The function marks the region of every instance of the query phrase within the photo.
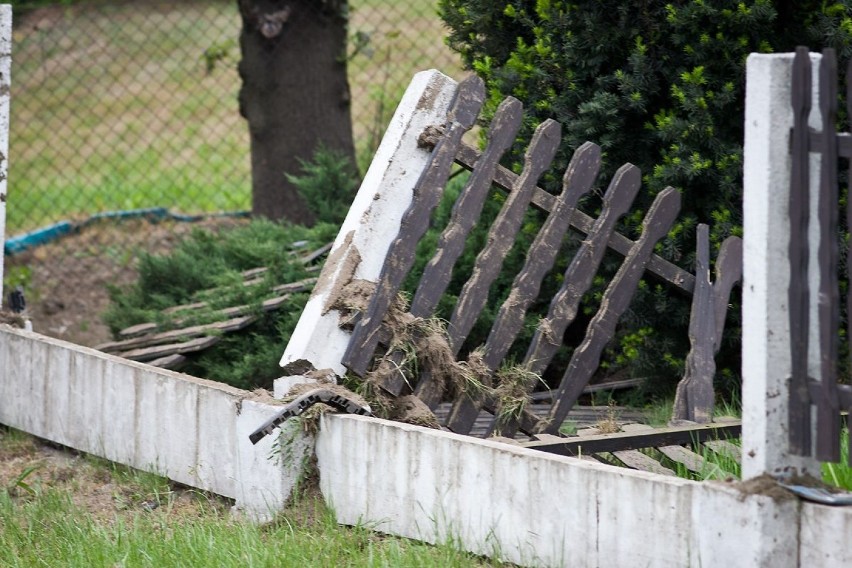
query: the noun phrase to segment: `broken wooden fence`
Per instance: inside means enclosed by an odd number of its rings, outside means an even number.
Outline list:
[[[452,354],[456,357],[486,304],[489,289],[499,274],[531,204],[547,212],[547,218],[527,253],[525,265],[516,276],[509,295],[500,308],[484,347],[475,353],[483,385],[456,396],[445,426],[455,432],[469,434],[482,409],[493,415],[485,434],[557,433],[566,416],[598,368],[601,354],[632,298],[646,269],[685,292],[695,292],[690,338],[692,342],[691,369],[682,386],[680,399],[688,419],[709,420],[712,403],[713,357],[721,336],[730,288],[741,275],[741,242],[734,236],[724,243],[718,260],[716,284],[709,284],[709,248],[705,228],[699,229],[699,278],[653,254],[656,243],[668,233],[680,209],[680,194],[670,186],[659,193],[644,218],[641,237],[634,242],[615,231],[616,221],[629,210],[642,182],[638,168],[627,163],[617,171],[604,195],[602,213],[594,220],[576,209],[578,201],[592,189],[600,166],[601,148],[589,141],[578,148],[564,174],[561,194],[554,196],[536,187],[540,176],[549,168],[560,142],[560,124],[547,119],[536,130],[527,149],[520,176],[498,165],[501,157],[514,140],[521,123],[522,103],[510,97],[499,106],[490,125],[487,147],[481,153],[463,144],[462,137],[473,125],[484,98],[484,86],[479,78],[471,77],[460,83],[445,124],[425,130],[420,143],[434,147],[431,160],[419,179],[412,204],[403,217],[400,232],[390,248],[373,296],[355,325],[343,362],[353,374],[364,378],[374,363],[379,346],[389,335],[382,325],[413,265],[417,245],[426,232],[455,162],[473,171],[453,208],[452,218],[440,237],[438,250],[425,269],[408,311],[414,318],[430,318],[446,290],[469,233],[478,222],[492,184],[509,192],[451,314],[446,337]],[[500,386],[492,383],[523,324],[525,315],[554,265],[563,240],[571,227],[586,236],[562,277],[562,285],[537,329],[520,367],[528,372],[528,379],[521,385],[522,395],[529,395],[561,345],[564,332],[577,316],[580,301],[591,285],[608,246],[624,255],[624,260],[604,292],[600,306],[564,372],[549,412],[542,418],[523,405],[509,414],[502,407]],[[381,375],[380,386],[394,397],[411,391],[433,410],[441,401],[445,378],[426,371],[413,383],[399,371]],[[392,350],[383,357],[397,365],[403,355]]]
[[[841,456],[841,413],[852,411],[852,384],[841,384],[838,372],[841,312],[838,272],[840,264],[839,242],[841,233],[839,221],[838,158],[852,158],[852,134],[835,132],[838,105],[837,60],[834,50],[824,49],[819,71],[819,110],[823,127],[821,132],[810,131],[807,121],[811,108],[811,64],[808,48],[799,47],[794,58],[792,97],[794,124],[791,135],[792,166],[789,210],[791,227],[789,254],[790,263],[789,314],[791,339],[792,373],[790,380],[790,426],[789,439],[792,452],[800,455],[813,456],[822,461],[839,461]],[[820,155],[820,172],[817,211],[819,231],[817,266],[809,266],[811,203],[809,162],[811,152]],[[809,289],[809,275],[812,270],[818,271],[817,311],[817,336],[811,336],[810,315],[813,295]],[[819,373],[815,378],[808,373],[809,351],[819,352]],[[852,295],[847,294],[846,309],[847,339],[852,341]],[[847,71],[847,115],[852,119],[852,66]],[[852,240],[846,244],[847,277],[852,282]],[[846,199],[846,231],[852,226],[852,200]],[[812,439],[812,410],[815,410],[816,436]],[[852,451],[848,462],[852,465]]]

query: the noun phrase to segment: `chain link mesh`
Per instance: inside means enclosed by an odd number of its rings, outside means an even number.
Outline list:
[[[236,0],[166,2],[138,0],[131,2],[88,2],[46,6],[14,15],[9,178],[6,239],[33,233],[44,236],[47,226],[72,235],[21,251],[6,249],[6,289],[21,282],[47,296],[59,286],[69,285],[74,270],[101,275],[86,285],[101,286],[132,263],[138,251],[162,249],[188,229],[158,208],[190,216],[248,211],[252,205],[247,124],[239,114],[237,105],[240,18]],[[348,64],[354,137],[361,169],[365,169],[405,88],[415,71],[435,67],[457,78],[463,75],[458,57],[444,43],[445,32],[434,0],[350,0]],[[160,221],[154,231],[151,217]]]

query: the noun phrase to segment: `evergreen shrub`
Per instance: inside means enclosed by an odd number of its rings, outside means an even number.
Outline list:
[[[742,156],[746,57],[753,52],[790,52],[798,45],[807,45],[813,50],[836,47],[843,70],[852,50],[852,5],[851,1],[687,0],[672,1],[562,0],[439,0],[441,14],[449,29],[449,45],[461,54],[466,65],[485,80],[488,91],[485,114],[488,119],[504,96],[513,95],[525,104],[525,123],[518,140],[529,140],[534,127],[547,117],[563,123],[563,143],[547,188],[553,191],[574,149],[587,140],[600,144],[605,154],[600,183],[604,188],[616,168],[629,161],[643,170],[644,191],[621,229],[634,234],[653,196],[669,184],[682,192],[682,214],[669,236],[658,248],[658,253],[689,270],[693,265],[696,223],[710,223],[713,254],[726,236],[742,234]],[[620,331],[620,341],[610,349],[605,365],[626,366],[634,376],[658,378],[651,386],[668,391],[680,376],[686,351],[689,301],[647,275]],[[717,377],[723,390],[737,387],[739,372],[739,306],[734,297]],[[506,164],[517,169],[522,157],[520,144]],[[583,206],[594,210],[594,200]]]
[[[142,254],[139,260],[139,280],[130,287],[110,289],[112,304],[103,317],[114,333],[135,324],[156,322],[162,331],[219,320],[214,311],[245,304],[259,319],[244,330],[226,333],[218,344],[191,357],[187,367],[181,369],[192,375],[222,382],[244,389],[260,387],[271,388],[273,380],[282,374],[278,363],[310,292],[293,294],[278,310],[263,313],[260,303],[275,295],[271,290],[276,285],[298,281],[312,276],[298,258],[298,253],[317,249],[335,238],[338,226],[325,223],[309,228],[260,219],[239,227],[217,233],[205,230],[196,230],[170,253],[163,255]],[[262,282],[251,286],[244,286],[241,271],[266,266]],[[208,302],[206,308],[165,313],[165,309],[200,301]]]

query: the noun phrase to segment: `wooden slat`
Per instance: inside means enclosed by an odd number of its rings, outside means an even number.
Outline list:
[[[817,415],[816,421],[817,435],[815,457],[822,461],[840,461],[840,427],[837,388],[838,373],[837,368],[839,345],[838,331],[840,323],[839,288],[837,270],[839,255],[837,236],[838,232],[838,165],[835,129],[837,109],[837,64],[834,49],[825,48],[819,71],[820,89],[820,107],[823,129],[823,151],[821,155],[821,168],[818,212],[820,235],[818,252],[819,286],[818,303],[821,395],[816,401]]]
[[[139,337],[127,340],[105,343],[94,348],[109,353],[167,343],[176,339],[187,339],[209,334],[211,331],[226,332],[242,329],[257,320],[257,316],[244,316],[224,321],[172,330],[156,334]]]
[[[788,291],[792,371],[789,404],[789,439],[791,451],[801,455],[809,455],[811,451],[810,418],[811,411],[808,390],[809,293],[808,286],[808,223],[810,212],[809,181],[809,158],[807,121],[811,106],[811,66],[808,48],[798,47],[793,61],[792,92],[793,124],[791,153],[792,157],[789,211],[790,219],[790,238],[788,252],[790,263],[790,283]]]
[[[451,347],[457,353],[469,333],[487,301],[489,288],[499,274],[505,257],[509,251],[522,224],[532,193],[540,176],[548,169],[557,150],[561,139],[561,125],[549,118],[537,128],[526,152],[523,171],[517,182],[489,231],[486,247],[477,255],[472,275],[463,287],[451,317],[448,333]]]
[[[701,444],[718,454],[729,458],[740,464],[742,460],[741,448],[726,440],[707,440]]]
[[[184,354],[204,350],[214,345],[222,339],[218,336],[207,336],[184,342],[144,348],[124,352],[119,355],[124,358],[139,361],[146,361],[153,360],[173,354]]]
[[[710,439],[728,439],[740,437],[741,431],[741,424],[710,424],[706,425],[672,428],[656,429],[646,434],[625,433],[605,434],[581,438],[565,438],[563,443],[535,442],[523,443],[524,447],[562,455],[576,455],[581,451],[585,453],[611,452],[628,449],[635,449],[655,447],[670,445],[683,445],[703,442]]]
[[[689,272],[654,254],[648,261],[647,270],[665,280],[687,294],[691,294],[694,286],[694,276]],[[517,177],[513,172],[501,166],[495,171],[494,185],[506,191],[511,191]],[[460,148],[455,159],[458,164],[470,170],[480,154],[476,149],[464,144]],[[633,246],[633,241],[619,233],[614,232],[606,246],[623,255],[627,254]],[[594,223],[594,219],[577,209],[572,217],[571,226],[585,234],[589,233]],[[548,211],[552,208],[554,199],[552,195],[540,188],[536,188],[531,201],[533,205],[543,210]]]
[[[611,452],[624,466],[633,469],[669,476],[676,476],[675,472],[660,463],[649,456],[637,450],[621,450]]]
[[[272,292],[283,295],[267,299],[261,303],[261,310],[266,311],[272,311],[281,307],[290,297],[289,292],[299,292],[309,290],[316,282],[317,278],[309,278],[300,281],[279,285],[272,288]],[[128,327],[118,332],[119,337],[131,339],[156,331],[159,327],[155,322],[149,322]],[[213,313],[214,316],[224,318],[238,317],[252,311],[253,307],[246,305],[227,308]],[[208,302],[195,302],[197,303],[186,304],[165,309],[163,312],[169,314],[195,310],[208,306]],[[180,326],[184,319],[177,319],[173,323]]]
[[[615,230],[616,222],[629,211],[641,185],[641,172],[635,166],[628,164],[621,167],[614,176],[604,197],[601,215],[596,219],[585,240],[579,248],[564,274],[562,286],[551,302],[547,316],[536,330],[524,360],[524,366],[537,374],[542,374],[562,344],[562,340],[566,329],[574,320],[578,312],[580,301],[591,285],[606,251],[606,244]]]
[[[640,411],[618,407],[602,406],[575,406],[569,413],[567,418],[579,428],[583,428],[593,426],[601,421],[607,419],[614,411],[618,421],[635,422],[645,419],[644,413]],[[551,409],[551,404],[539,404],[533,403],[527,405],[527,410],[538,418],[545,418]],[[453,405],[445,402],[435,406],[434,412],[441,424],[445,424]],[[483,410],[478,418],[478,423],[481,427],[480,432],[483,436],[492,414]],[[531,436],[535,438],[551,434],[538,433]],[[477,435],[472,431],[471,435]]]
[[[138,336],[156,330],[159,326],[155,323],[148,323],[137,324],[124,329],[118,332],[119,337],[125,337],[129,338]]]
[[[174,354],[146,362],[148,364],[160,368],[173,370],[185,363],[187,359],[184,355],[178,354]]]
[[[366,312],[356,325],[342,361],[355,375],[364,376],[373,357],[379,340],[377,332],[387,311],[414,261],[416,246],[428,228],[432,212],[439,202],[453,164],[455,154],[463,136],[473,125],[483,102],[485,94],[484,84],[477,76],[471,75],[459,84],[455,99],[448,114],[448,126],[445,134],[435,147],[431,160],[416,184],[412,204],[402,217],[399,235],[391,245],[375,291]]]
[[[713,288],[710,281],[709,250],[709,227],[705,224],[698,224],[697,231],[696,280],[688,332],[691,348],[687,356],[685,376],[677,385],[672,417],[676,420],[688,420],[703,424],[712,421],[714,397],[713,381],[716,369],[714,356],[716,339],[716,313],[714,303]]]
[[[706,469],[705,459],[701,456],[679,445],[665,445],[659,446],[655,449],[673,462],[681,465],[689,471],[695,473],[699,474]],[[625,432],[638,433],[654,432],[654,428],[648,425],[642,424],[627,424],[621,427]]]
[[[514,141],[522,121],[522,104],[516,99],[508,97],[501,103],[491,123],[488,144],[454,206],[450,221],[440,236],[436,254],[426,266],[409,311],[416,317],[428,317],[432,315],[451,278],[454,266],[464,250],[468,235],[478,221],[489,192],[494,172],[502,156]],[[428,371],[423,371],[414,392],[431,409],[440,402],[442,392]],[[402,390],[405,377],[398,376],[384,384],[385,389],[397,396]],[[400,363],[401,355],[390,354],[396,364]]]
[[[614,333],[617,322],[629,305],[655,244],[667,234],[680,209],[680,193],[670,186],[658,194],[643,221],[642,235],[629,253],[604,293],[599,310],[590,322],[585,338],[574,352],[560,384],[558,397],[549,417],[548,432],[556,431],[598,367],[603,349]]]
[[[617,390],[636,387],[641,385],[647,380],[643,378],[637,378],[633,379],[627,379],[615,381],[609,381],[587,385],[583,390],[583,394],[597,393],[597,392]],[[556,392],[552,390],[537,392],[530,395],[531,401],[552,401],[553,397],[555,396]]]
[[[486,343],[483,361],[490,368],[497,368],[505,357],[522,327],[527,310],[539,294],[542,280],[552,269],[569,225],[570,218],[580,198],[590,191],[599,171],[601,159],[601,148],[587,141],[576,150],[563,176],[563,189],[556,202],[530,248],[523,267],[516,277],[509,294],[498,312]],[[535,386],[535,379],[524,384],[524,392],[529,393]],[[468,415],[478,410],[471,404],[461,401],[462,405],[468,404]],[[489,431],[493,432],[497,426],[496,414]],[[506,435],[515,435],[513,430]]]
[[[557,151],[561,138],[561,126],[555,121],[548,119],[537,127],[526,153],[523,173],[518,179],[518,184],[510,194],[490,229],[485,247],[477,256],[471,276],[462,289],[452,314],[448,330],[448,340],[453,352],[457,353],[479,316],[487,301],[490,287],[499,274],[505,259],[523,222],[532,192],[539,178],[549,167]],[[455,433],[468,433],[472,418],[475,414],[471,410],[476,402],[471,398],[462,396],[451,414],[448,426]]]

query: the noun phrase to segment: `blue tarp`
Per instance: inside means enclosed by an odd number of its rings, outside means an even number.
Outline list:
[[[115,220],[119,221],[134,218],[145,218],[153,222],[169,219],[182,222],[193,222],[212,217],[238,217],[249,216],[248,212],[243,211],[203,215],[188,215],[170,212],[167,208],[158,207],[121,211],[111,211],[98,213],[81,222],[75,223],[68,221],[61,221],[45,227],[6,239],[4,243],[4,254],[10,256],[50,242],[95,222],[107,220]]]

